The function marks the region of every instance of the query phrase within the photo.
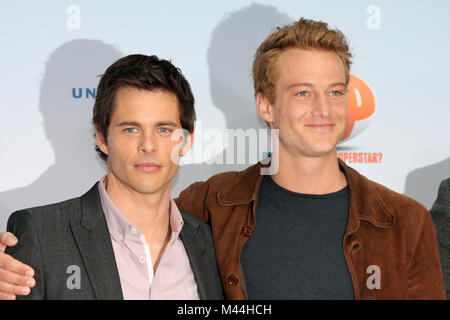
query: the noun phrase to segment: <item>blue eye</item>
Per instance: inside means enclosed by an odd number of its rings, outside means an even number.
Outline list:
[[[309,93],[306,91],[301,91],[296,94],[299,96],[306,97]]]
[[[333,90],[332,92],[331,90],[331,95],[334,96],[340,96],[344,94],[342,91],[337,90]]]
[[[129,133],[137,133],[137,128],[128,128],[124,129],[124,132]]]
[[[169,135],[171,134],[171,130],[167,128],[163,127],[158,129],[159,133],[161,133],[163,135]]]

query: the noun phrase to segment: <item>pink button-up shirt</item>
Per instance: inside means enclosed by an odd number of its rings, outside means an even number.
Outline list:
[[[129,222],[119,211],[110,198],[105,189],[103,177],[98,185],[102,204],[110,234],[116,262],[120,278],[124,300],[171,299],[199,300],[197,284],[183,243],[179,237],[180,232],[183,226],[183,219],[174,201],[170,202],[169,217],[171,232],[171,237],[161,257],[160,262],[154,274],[152,260],[149,247],[143,233]]]

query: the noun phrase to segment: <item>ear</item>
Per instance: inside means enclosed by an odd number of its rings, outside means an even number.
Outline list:
[[[267,123],[270,124],[274,121],[274,109],[268,98],[264,96],[259,92],[256,97],[256,103],[258,111],[259,116]]]
[[[97,127],[96,128],[96,143],[98,147],[101,151],[107,155],[109,155],[109,148],[108,148],[106,140],[102,133],[99,131]]]
[[[191,149],[193,145],[194,139],[195,127],[193,131],[193,132],[189,134],[186,138],[185,142],[182,149],[180,151],[180,156],[183,156],[187,154]]]

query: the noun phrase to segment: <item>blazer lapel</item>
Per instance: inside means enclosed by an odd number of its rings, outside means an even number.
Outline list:
[[[101,204],[101,201],[98,189],[98,182],[86,194],[81,197],[81,216],[77,215],[70,216],[70,225],[78,246],[92,286],[97,299],[104,300],[109,299],[118,300],[123,298],[119,275],[116,263],[109,232]]]
[[[180,234],[190,262],[197,284],[199,296],[200,300],[211,299],[209,295],[209,290],[211,283],[214,283],[214,277],[208,265],[203,261],[203,257],[207,249],[205,245],[206,240],[202,238],[199,225],[193,225],[184,219],[185,223]],[[182,214],[184,213],[180,210]]]

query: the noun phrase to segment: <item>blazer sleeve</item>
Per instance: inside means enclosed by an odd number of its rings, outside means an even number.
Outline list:
[[[445,293],[441,266],[435,227],[433,222],[429,213],[425,210],[425,216],[423,224],[416,241],[414,253],[408,267],[408,299],[435,300],[446,299]]]
[[[176,203],[177,207],[192,214],[205,222],[209,222],[210,218],[209,213],[206,202],[210,186],[209,185],[209,181],[204,182],[197,182],[192,184],[180,193],[179,197],[174,200]]]
[[[442,269],[447,299],[450,300],[450,178],[442,181],[439,187],[437,198],[430,211],[431,216],[436,227],[437,237],[438,238]]]
[[[22,262],[31,266],[35,271],[34,277],[36,281],[35,287],[31,289],[30,294],[26,296],[17,295],[15,299],[22,300],[36,300],[45,299],[45,286],[43,272],[43,266],[40,242],[37,230],[38,226],[30,213],[26,211],[16,211],[8,218],[7,230],[15,235],[18,239],[18,245],[11,247],[7,247],[5,252],[14,258]]]

